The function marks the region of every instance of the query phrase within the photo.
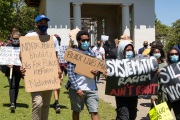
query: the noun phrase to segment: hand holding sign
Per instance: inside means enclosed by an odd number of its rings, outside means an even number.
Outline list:
[[[161,70],[160,73],[159,78],[160,76],[160,81],[163,85],[166,92],[168,96],[168,97],[172,103],[173,102],[179,100],[180,100],[180,88],[179,90],[180,86],[180,62],[176,63],[169,65],[166,67],[159,69]]]
[[[168,107],[166,102],[165,102],[163,103],[162,103],[158,105],[157,106],[154,102],[154,106],[156,106],[149,111],[150,120],[173,120],[173,119],[172,115]]]
[[[21,66],[21,62],[19,57],[20,49],[19,47],[2,46],[0,49],[0,58],[1,62],[0,60],[0,65],[8,65],[8,66],[10,69],[10,80],[12,77],[13,65],[20,66]]]
[[[50,90],[59,89],[60,87],[60,81],[58,73],[58,67],[57,67],[59,64],[56,57],[54,46],[53,36],[45,35],[41,35],[39,36],[24,36],[20,37],[20,43],[22,59],[23,67],[21,67],[21,72],[24,73],[25,73],[24,79],[26,92],[33,92]]]
[[[104,73],[106,70],[106,66],[105,61],[95,58],[92,57],[84,54],[74,49],[68,48],[70,49],[67,49],[65,54],[64,59],[77,65],[76,66],[76,67],[74,71],[76,73],[83,75],[92,79],[94,78],[94,76],[91,72],[92,69],[94,74],[96,69],[97,70],[100,71]]]
[[[158,67],[157,59],[153,57],[146,57],[137,59],[136,58],[132,59],[124,59],[120,60],[116,59],[110,59],[106,60],[107,70],[107,76],[108,74],[106,85],[106,89],[105,94],[109,95],[118,96],[136,96],[144,94],[148,95],[157,94],[158,83],[158,79],[156,74]]]

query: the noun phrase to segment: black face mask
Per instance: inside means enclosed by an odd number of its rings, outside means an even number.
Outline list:
[[[13,47],[20,47],[20,45],[18,44],[12,44]]]
[[[98,47],[102,46],[100,45],[102,44],[97,44]]]
[[[148,45],[144,45],[145,48],[149,46]]]

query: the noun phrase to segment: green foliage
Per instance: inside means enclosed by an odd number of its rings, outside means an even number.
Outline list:
[[[167,35],[169,31],[170,27],[166,25],[161,23],[157,18],[155,21],[155,25],[156,27],[155,32],[156,36],[163,35]]]
[[[176,21],[173,24],[172,22],[172,26],[168,26],[163,24],[156,18],[155,23],[155,27],[156,27],[155,31],[156,35],[156,41],[158,37],[164,36],[164,47],[165,45],[164,49],[166,52],[170,50],[174,45],[180,44],[180,19]]]
[[[172,24],[172,26],[169,31],[165,42],[165,51],[167,51],[171,49],[172,47],[173,46],[179,44],[180,44],[180,19],[178,20]]]
[[[0,39],[7,40],[7,36],[11,33],[12,29],[12,28],[16,28],[20,31],[22,35],[25,35],[27,31],[32,30],[34,30],[34,21],[35,17],[38,13],[38,8],[27,7],[23,0],[0,0],[0,34]]]
[[[21,80],[20,85],[19,93],[17,101],[17,108],[15,112],[16,113],[11,113],[9,107],[10,106],[9,99],[9,84],[7,79],[0,71],[0,112],[1,110],[0,119],[3,120],[31,120],[31,113],[32,115],[31,109],[32,105],[31,100],[31,94],[25,92],[24,84],[24,80]],[[60,97],[61,112],[60,114],[56,114],[54,109],[53,109],[52,105],[54,102],[53,94],[52,93],[51,104],[49,111],[49,120],[72,120],[72,113],[68,93],[64,86],[66,85],[67,79],[68,79],[66,75],[65,78],[63,80],[63,84],[61,88]],[[105,102],[102,100],[100,100],[99,103],[99,110],[98,108],[100,119],[103,120],[110,120],[115,119],[116,115],[116,113],[115,108],[110,105],[110,104]],[[81,112],[80,117],[81,120],[89,120],[91,119],[90,115],[87,110],[85,105],[85,109]]]
[[[15,0],[0,0],[0,38],[5,38],[6,36],[6,39],[9,32],[11,29],[12,25],[8,23],[11,23],[13,19],[14,13],[13,2],[15,2]]]

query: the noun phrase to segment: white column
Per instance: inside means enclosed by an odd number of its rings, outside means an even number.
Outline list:
[[[132,4],[128,3],[123,3],[122,6],[122,32],[127,28],[131,27],[130,26],[130,17],[129,12],[130,14],[129,10],[129,6]]]
[[[74,23],[74,28],[78,27],[81,31],[81,7],[82,3],[80,2],[73,2],[73,15],[74,21],[73,25]]]

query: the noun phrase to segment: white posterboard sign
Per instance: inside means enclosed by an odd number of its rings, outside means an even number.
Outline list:
[[[103,41],[105,41],[109,40],[109,36],[103,35],[101,35],[101,40]]]
[[[68,61],[64,60],[64,56],[66,49],[67,51],[68,46],[59,46],[58,57],[60,63],[68,63],[66,62]]]
[[[20,48],[18,47],[3,46],[1,46],[0,49],[0,65],[12,65],[21,66],[21,62],[19,56],[20,52]]]

